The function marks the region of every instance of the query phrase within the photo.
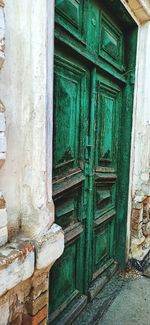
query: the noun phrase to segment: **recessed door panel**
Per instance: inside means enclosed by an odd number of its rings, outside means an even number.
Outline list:
[[[114,214],[108,213],[102,221],[102,219],[98,222],[94,223],[93,232],[93,249],[92,278],[94,280],[110,265],[112,264],[114,251],[113,252],[114,246],[114,225],[115,223]]]
[[[95,133],[94,131],[95,139],[95,147],[94,156],[95,164],[93,184],[94,192],[93,191],[94,203],[93,207],[94,211],[93,224],[93,232],[92,236],[93,246],[93,253],[92,260],[93,270],[91,276],[92,280],[98,276],[113,262],[115,254],[115,234],[114,229],[116,218],[116,197],[117,175],[117,164],[118,148],[119,144],[118,140],[120,119],[120,113],[122,108],[122,104],[121,100],[122,96],[122,91],[118,84],[100,74],[96,70],[95,75],[95,87],[97,90],[97,96],[95,96]]]
[[[115,183],[108,183],[102,182],[104,183],[98,183],[100,182],[96,181],[95,188],[95,193],[94,197],[95,201],[95,215],[94,213],[95,219],[96,219],[102,216],[102,215],[110,210],[115,208]]]
[[[80,140],[82,136],[83,130],[80,129],[82,115],[83,113],[80,108],[83,107],[84,103],[83,92],[85,92],[85,72],[78,67],[73,65],[72,63],[62,59],[56,59],[55,78],[54,112],[54,120],[58,122],[54,124],[54,149],[53,161],[54,175],[60,175],[67,172],[71,169],[79,167],[79,161],[83,153],[83,149],[81,146],[81,142]]]
[[[56,0],[56,22],[61,26],[66,29],[69,34],[71,34],[79,40],[83,42],[84,41],[85,43],[85,37],[86,27],[85,23],[86,11],[86,1],[82,0]]]
[[[124,57],[123,53],[124,47],[124,43],[123,34],[116,24],[115,25],[109,17],[102,11],[100,13],[100,36],[99,51],[99,55],[103,57],[106,60],[110,62],[121,70],[124,70]]]
[[[97,123],[96,145],[97,149],[96,156],[96,163],[97,167],[103,167],[112,168],[115,172],[117,162],[118,142],[119,120],[121,108],[121,89],[114,84],[114,85],[104,78],[98,77],[97,85],[97,89],[98,93],[97,96],[97,119],[96,123]]]
[[[82,286],[82,282],[83,266],[82,261],[83,257],[81,253],[83,249],[83,232],[81,226],[77,235],[77,232],[75,238],[70,241],[66,242],[66,247],[64,252],[60,259],[56,262],[50,274],[51,283],[50,290],[49,298],[50,308],[50,316],[49,321],[52,322],[66,307],[74,299],[78,296],[83,289]],[[80,276],[81,273],[81,278]]]
[[[54,121],[53,144],[54,151],[53,160],[53,198],[55,206],[55,218],[57,223],[63,228],[65,236],[65,250],[63,255],[55,264],[50,274],[51,281],[50,296],[50,322],[52,322],[75,298],[80,296],[84,288],[83,272],[84,262],[84,250],[85,228],[84,219],[86,218],[85,189],[85,185],[86,181],[84,171],[85,130],[87,133],[87,116],[88,94],[88,86],[87,73],[80,63],[73,59],[66,56],[58,51],[55,57],[55,76],[54,111]]]

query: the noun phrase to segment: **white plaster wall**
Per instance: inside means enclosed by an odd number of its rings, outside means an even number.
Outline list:
[[[5,108],[2,102],[2,97],[0,100],[0,169],[3,164],[4,164],[6,157],[6,137],[5,133],[6,129],[5,116]],[[5,23],[4,14],[4,10],[0,1],[0,72],[3,65],[5,58],[4,49],[5,51]]]
[[[134,97],[133,118],[131,147],[130,170],[129,195],[128,204],[127,234],[126,249],[126,259],[128,260],[129,253],[131,242],[131,220],[132,208],[136,208],[145,197],[150,196],[150,0],[137,0],[133,1],[121,0],[121,1],[138,25],[137,57],[136,58],[136,71],[135,82]]]
[[[3,7],[1,7],[1,2],[0,5],[0,70],[2,66],[5,58],[4,50],[5,46],[5,41],[4,43],[5,37],[5,27],[4,12]]]
[[[18,230],[21,225],[24,232],[32,237],[40,236],[47,231],[49,227],[53,222],[53,206],[51,196],[51,135],[52,135],[50,115],[47,115],[47,89],[49,89],[49,105],[48,109],[52,110],[52,80],[47,84],[47,13],[47,0],[10,0],[6,0],[5,12],[6,26],[6,61],[0,75],[0,97],[2,97],[6,107],[7,135],[8,150],[6,163],[0,171],[0,188],[4,195],[6,200],[8,215],[9,236],[11,236]],[[51,19],[49,29],[49,36],[53,41],[53,21]],[[48,162],[47,158],[46,145],[49,140],[50,148],[48,153],[50,161],[47,175],[47,168]],[[53,58],[53,48],[49,55],[49,63]],[[49,130],[48,135],[46,129],[46,122],[49,126]],[[53,1],[48,2],[53,6]]]
[[[126,258],[128,259],[130,247],[131,239],[131,220],[132,208],[138,207],[139,203],[142,202],[145,197],[150,196],[150,87],[150,22],[146,22],[142,25],[139,25],[138,32],[137,52],[136,65],[136,75],[135,80],[134,101],[133,114],[132,137],[131,148],[130,171],[129,193],[128,208],[127,235],[127,251]]]
[[[143,26],[139,27],[138,47],[137,56],[137,72],[135,88],[135,99],[134,103],[133,124],[132,144],[131,151],[132,149],[131,160],[131,176],[132,185],[131,194],[133,199],[136,195],[138,201],[138,196],[150,196],[150,22],[146,22]]]
[[[48,29],[47,38],[47,177],[48,184],[47,183],[48,196],[48,200],[51,201],[52,193],[52,186],[48,186],[51,184],[52,180],[52,152],[53,138],[52,140],[53,134],[53,86],[54,54],[54,36],[53,38],[54,32],[54,10],[55,2],[56,1],[52,0],[51,1],[47,0],[47,25]]]

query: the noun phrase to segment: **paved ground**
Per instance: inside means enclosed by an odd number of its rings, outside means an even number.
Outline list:
[[[126,283],[120,292],[106,312],[103,317],[98,323],[100,325],[129,325],[133,324],[140,325],[150,325],[150,278],[143,277],[127,282]]]
[[[116,275],[113,279],[105,288],[92,302],[88,304],[86,308],[73,323],[73,325],[138,325],[150,325],[150,278],[137,274],[131,271],[124,276],[122,275],[120,276]]]

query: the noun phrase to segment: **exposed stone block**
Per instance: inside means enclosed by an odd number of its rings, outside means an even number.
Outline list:
[[[139,238],[143,237],[142,228],[143,213],[143,209],[139,210],[140,209],[133,209],[132,213],[131,222],[131,232],[133,237],[135,237]]]
[[[149,196],[145,198],[144,203],[145,204],[150,204],[150,196]]]
[[[62,230],[61,227],[55,224],[54,223],[47,233],[38,243],[36,240],[35,244],[36,252],[36,265],[37,269],[40,269],[45,268],[53,263],[58,259],[63,252],[64,248],[64,235]]]
[[[150,196],[147,197],[140,195],[134,199],[134,204],[136,201],[136,210],[134,207],[132,211],[131,226],[131,236],[132,234],[131,243],[131,257],[135,259],[142,260],[147,252],[148,249],[150,249]],[[142,200],[143,197],[143,202]]]
[[[21,325],[22,323],[22,314],[18,315],[15,319],[11,321],[11,325]]]
[[[134,199],[134,203],[137,204],[142,203],[142,205],[145,198],[145,196],[143,192],[142,191],[138,191],[136,194],[135,198]]]
[[[0,6],[3,7],[4,7],[4,0],[0,0]]]
[[[44,318],[47,318],[47,306],[45,307],[41,310],[34,316],[27,315],[23,315],[22,325],[36,325],[41,324],[42,321],[46,319]]]
[[[150,222],[148,222],[144,224],[143,227],[143,233],[145,237],[150,236]]]
[[[32,279],[32,290],[36,290],[36,288],[42,284],[44,284],[45,281],[48,281],[48,279],[49,265],[46,269],[42,269],[42,271],[40,270],[35,270],[34,275],[34,277]],[[33,299],[35,299],[34,297]]]
[[[2,246],[7,242],[8,238],[7,220],[7,214],[6,207],[5,209],[6,204],[5,200],[1,192],[0,195],[0,246]]]
[[[3,325],[8,324],[9,314],[9,301],[7,301],[2,305],[0,307],[0,325]]]
[[[38,298],[34,300],[30,299],[26,302],[26,308],[28,313],[32,316],[36,315],[41,309],[47,305],[48,305],[48,291],[44,292],[46,293],[41,294]]]
[[[23,261],[17,258],[16,261],[9,265],[8,265],[6,269],[0,270],[0,295],[1,295],[8,290],[12,288],[22,281],[23,281],[28,278],[33,274],[34,268],[34,253],[32,252],[30,252]]]
[[[9,302],[9,318],[7,322],[2,324],[12,324],[16,325],[27,324],[47,324],[48,306],[48,295],[49,281],[48,283],[49,270],[51,266],[59,256],[63,250],[64,240],[63,232],[59,226],[54,225],[45,236],[36,243],[36,255],[39,260],[45,259],[44,262],[40,262],[41,269],[35,269],[35,248],[33,242],[22,236],[18,237],[16,241],[9,243],[0,249],[0,313],[5,302]],[[2,209],[0,209],[1,214],[5,211],[6,213],[5,205],[5,201],[1,193],[0,200]],[[46,264],[46,269],[41,267]],[[6,299],[3,303],[3,296]],[[57,245],[59,242],[59,248]]]
[[[48,273],[47,276],[45,279],[44,278],[40,284],[39,283],[39,277],[41,280],[41,276],[40,276],[35,280],[33,281],[32,286],[30,293],[30,298],[34,300],[40,296],[38,295],[40,295],[47,290],[48,286]]]
[[[133,203],[133,209],[138,209],[139,210],[143,208],[143,202],[139,202],[135,201]]]
[[[36,272],[28,279],[20,283],[15,287],[7,291],[7,293],[0,297],[0,325],[5,325],[9,324],[13,325],[30,324],[36,324],[36,325],[40,324],[47,325],[48,305],[48,281],[47,283],[46,290],[43,294],[39,294],[37,299],[32,299],[32,293],[31,287],[36,280],[39,286],[43,278],[48,279],[48,269],[40,271]],[[4,317],[1,315],[4,311],[5,313]],[[43,275],[44,272],[44,277]]]
[[[138,210],[140,209],[133,209],[132,214],[132,224],[138,224],[142,222],[143,218],[143,209]]]
[[[143,247],[142,245],[145,239],[143,236],[143,241],[141,238],[141,243],[139,240],[139,242],[136,240],[132,239],[131,244],[131,249],[130,258],[132,258],[140,260],[143,258]]]
[[[9,244],[3,248],[0,249],[0,296],[2,295],[8,290],[14,287],[19,283],[31,277],[34,271],[34,265],[35,261],[34,248],[30,243],[24,243],[24,244],[21,242],[17,243]]]
[[[1,192],[0,193],[0,209],[4,209],[6,206],[6,202]]]
[[[46,318],[39,324],[42,325],[47,325],[47,318]]]

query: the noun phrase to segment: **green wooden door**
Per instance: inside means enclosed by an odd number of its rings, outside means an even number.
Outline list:
[[[93,289],[103,274],[113,265],[116,260],[120,262],[124,261],[126,221],[130,143],[132,107],[133,79],[135,61],[136,35],[134,24],[119,1],[73,0],[56,0],[55,56],[54,95],[53,173],[53,197],[55,205],[56,222],[63,227],[65,234],[65,248],[63,256],[56,262],[50,274],[49,322],[57,323],[61,318],[61,323],[69,322],[68,317],[73,317],[83,308],[87,301],[87,296],[93,297]],[[127,149],[124,154],[123,145]]]

